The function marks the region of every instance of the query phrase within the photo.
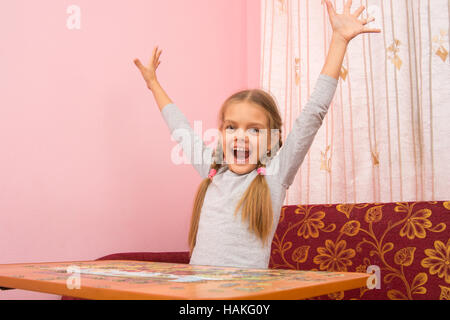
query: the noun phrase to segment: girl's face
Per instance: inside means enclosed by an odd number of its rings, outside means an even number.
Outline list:
[[[223,150],[225,161],[231,171],[238,174],[245,174],[250,172],[256,168],[258,161],[268,150],[267,146],[269,126],[269,121],[264,109],[260,106],[255,104],[244,102],[233,103],[227,106],[225,111],[223,124],[221,132],[223,139]]]

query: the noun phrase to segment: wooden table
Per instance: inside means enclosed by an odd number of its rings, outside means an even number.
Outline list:
[[[161,300],[170,299],[205,300],[216,299],[225,300],[242,299],[246,300],[261,299],[285,300],[309,298],[330,293],[365,287],[369,274],[361,273],[304,271],[277,269],[257,269],[203,266],[183,264],[121,260],[104,260],[102,261],[87,261],[9,264],[0,265],[0,287],[20,289],[91,299],[156,299]]]

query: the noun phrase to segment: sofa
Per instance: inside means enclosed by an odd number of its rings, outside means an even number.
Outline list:
[[[450,300],[450,201],[432,201],[434,202],[370,203],[322,205],[291,205],[282,207],[279,223],[272,244],[269,268],[280,269],[361,272],[371,273],[379,280],[373,289],[363,288],[316,297],[311,299],[342,300],[358,299],[365,300]],[[189,252],[144,252],[116,253],[102,257],[96,260],[130,260],[181,263],[189,263]],[[77,299],[62,296],[62,300]]]

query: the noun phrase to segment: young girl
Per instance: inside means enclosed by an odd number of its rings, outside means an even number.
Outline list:
[[[182,129],[189,134],[189,139],[178,139],[185,153],[189,155],[195,168],[204,179],[199,188],[194,203],[189,234],[189,241],[191,257],[189,264],[257,268],[268,268],[272,241],[279,219],[281,209],[286,193],[313,141],[315,135],[322,123],[335,92],[342,63],[349,41],[360,33],[381,32],[364,26],[375,19],[358,19],[364,9],[363,5],[351,15],[350,11],[352,0],[345,2],[343,14],[337,14],[329,0],[325,0],[333,32],[328,54],[324,66],[309,100],[296,120],[294,125],[283,145],[280,136],[282,121],[275,102],[271,95],[260,89],[241,91],[228,98],[222,105],[219,115],[219,130],[221,134],[216,150],[206,147],[199,137],[195,135],[188,121],[158,83],[155,72],[160,63],[159,58],[162,52],[156,47],[148,67],[143,66],[139,59],[134,60],[152,93],[171,132]],[[201,158],[210,161],[192,161],[197,147],[201,148]]]

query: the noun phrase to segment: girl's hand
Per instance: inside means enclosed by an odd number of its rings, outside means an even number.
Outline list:
[[[366,24],[375,20],[373,17],[366,19],[360,19],[358,18],[364,10],[366,8],[363,6],[359,7],[353,14],[350,13],[350,9],[352,4],[352,0],[347,1],[344,6],[344,12],[341,14],[337,14],[333,6],[329,0],[324,0],[326,4],[329,17],[332,27],[333,31],[333,35],[342,40],[347,44],[357,35],[363,33],[378,33],[382,30],[371,28],[365,27]]]
[[[148,88],[153,91],[154,86],[158,83],[156,75],[156,70],[161,62],[159,60],[162,50],[158,51],[158,47],[156,46],[153,51],[153,55],[149,63],[148,67],[146,67],[141,63],[139,59],[135,59],[134,62],[135,64],[141,72],[143,77],[146,82]]]

